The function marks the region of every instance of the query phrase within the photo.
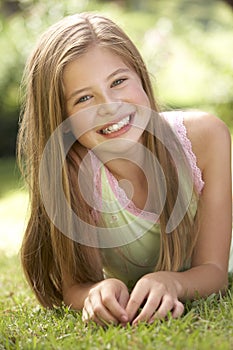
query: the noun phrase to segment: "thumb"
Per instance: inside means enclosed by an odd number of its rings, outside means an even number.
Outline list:
[[[123,288],[125,289],[122,289],[118,299],[118,301],[122,308],[125,309],[129,300],[129,293],[127,289],[128,288]]]

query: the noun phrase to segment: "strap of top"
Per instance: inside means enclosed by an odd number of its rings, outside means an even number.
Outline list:
[[[162,114],[172,127],[172,128],[177,135],[186,154],[188,160],[190,164],[192,171],[194,182],[195,187],[199,195],[202,191],[204,186],[204,182],[202,177],[202,173],[200,169],[197,164],[197,158],[192,149],[192,145],[190,140],[187,135],[187,131],[185,126],[184,123],[184,112],[180,111],[176,111],[178,112],[168,112],[162,113]]]

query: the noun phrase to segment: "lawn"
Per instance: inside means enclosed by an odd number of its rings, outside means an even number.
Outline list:
[[[94,350],[111,349],[129,350],[138,349],[178,349],[183,350],[187,349],[198,350],[204,349],[221,350],[233,349],[233,284],[231,275],[228,292],[225,296],[217,295],[212,295],[206,300],[201,299],[187,304],[184,316],[176,320],[169,317],[163,321],[157,321],[152,325],[141,324],[136,327],[126,326],[126,328],[110,326],[105,329],[92,324],[88,328],[82,323],[80,313],[73,312],[66,307],[58,308],[54,310],[46,310],[39,306],[23,277],[17,252],[19,248],[27,205],[27,197],[26,192],[18,187],[18,175],[13,161],[4,160],[0,161],[0,219],[1,225],[0,238],[1,248],[0,263],[0,349],[90,349]]]

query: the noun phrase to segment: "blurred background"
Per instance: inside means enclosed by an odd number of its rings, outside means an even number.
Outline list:
[[[0,249],[9,255],[17,253],[24,227],[27,208],[27,193],[22,184],[15,162],[15,147],[20,106],[20,84],[26,60],[39,36],[46,28],[66,15],[84,11],[99,11],[113,19],[126,31],[136,44],[144,58],[151,76],[157,98],[162,109],[183,108],[203,109],[213,113],[225,121],[233,133],[233,0],[146,0],[118,0],[114,1],[74,0],[26,0],[10,1],[0,0]]]

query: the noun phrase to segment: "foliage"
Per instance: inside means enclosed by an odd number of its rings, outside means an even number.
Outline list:
[[[67,1],[27,0],[12,1],[0,0],[0,49],[1,53],[0,60],[0,156],[14,153],[16,135],[20,101],[19,87],[25,63],[40,33],[44,31],[48,26],[66,15],[89,10],[100,11],[116,20],[130,35],[141,51],[147,63],[154,82],[157,95],[163,106],[170,107],[204,108],[218,114],[227,122],[230,127],[233,125],[231,113],[233,100],[233,64],[232,60],[233,52],[233,14],[229,7],[219,0],[213,0],[206,2],[199,0],[194,1],[180,0],[173,1],[169,0],[146,1],[125,1],[127,7],[123,7],[124,1],[71,0]]]
[[[13,159],[10,158],[0,159],[0,182],[3,186],[0,187],[0,200],[4,197],[9,195],[19,189],[20,183],[20,175],[17,167]]]

